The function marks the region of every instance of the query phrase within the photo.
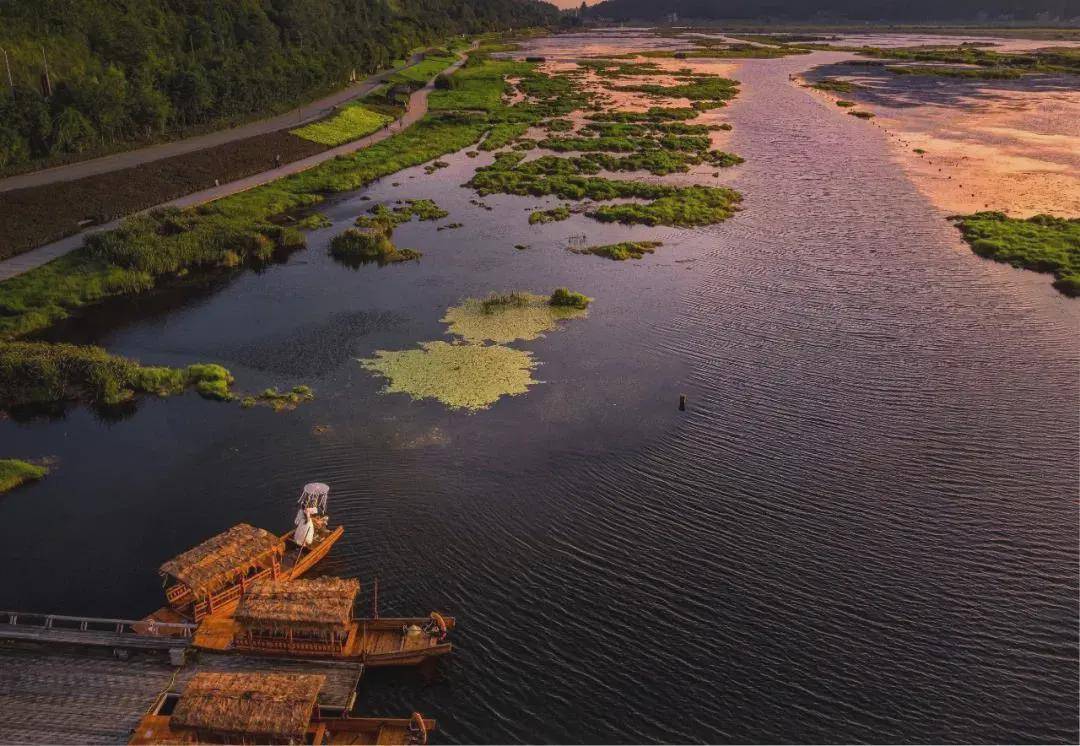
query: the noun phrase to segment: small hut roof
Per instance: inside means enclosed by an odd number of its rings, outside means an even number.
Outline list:
[[[257,582],[247,589],[234,615],[240,623],[290,623],[346,626],[351,620],[354,604],[360,585],[356,579],[325,578],[287,581],[279,580],[265,580]]]
[[[171,726],[208,731],[302,741],[310,721],[319,693],[325,682],[324,675],[305,675],[201,672],[192,677],[179,699],[171,716]]]
[[[160,568],[161,572],[172,576],[189,587],[198,595],[210,593],[232,581],[267,554],[282,547],[281,539],[270,532],[245,524],[239,524],[164,563]]]

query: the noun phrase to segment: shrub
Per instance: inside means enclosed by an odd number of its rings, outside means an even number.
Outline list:
[[[557,288],[550,297],[549,304],[555,307],[566,307],[578,309],[586,309],[592,300],[592,299],[580,293],[571,291],[566,288]]]

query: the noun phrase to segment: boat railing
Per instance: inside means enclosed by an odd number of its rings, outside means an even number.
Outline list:
[[[341,642],[333,643],[309,640],[261,638],[257,637],[250,641],[242,637],[234,641],[234,647],[238,649],[258,651],[259,650],[279,650],[294,653],[315,653],[331,655],[343,655],[345,645]]]
[[[276,565],[265,568],[250,576],[242,578],[239,582],[216,593],[211,594],[205,599],[196,603],[194,607],[194,620],[198,621],[224,606],[238,602],[249,585],[256,581],[276,575]]]
[[[197,625],[187,623],[90,617],[24,612],[0,611],[0,623],[27,629],[34,628],[41,630],[63,630],[83,632],[104,632],[142,636],[159,636],[191,638]]]

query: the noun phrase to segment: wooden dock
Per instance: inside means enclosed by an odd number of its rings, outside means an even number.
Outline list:
[[[0,641],[13,641],[62,644],[135,650],[166,650],[189,647],[197,625],[185,622],[166,622],[42,614],[0,611]]]
[[[327,677],[319,702],[328,707],[351,708],[364,666],[357,664],[293,660],[186,652],[184,664],[172,665],[167,651],[133,651],[126,660],[118,659],[108,647],[50,643],[46,644],[0,641],[0,743],[101,744],[126,744],[135,726],[164,691],[182,691],[188,680],[199,671],[214,671],[285,673],[317,673]]]

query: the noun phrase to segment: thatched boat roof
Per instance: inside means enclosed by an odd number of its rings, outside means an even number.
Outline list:
[[[246,591],[234,615],[237,620],[246,624],[262,624],[269,623],[329,626],[346,626],[352,619],[352,612],[360,585],[356,579],[325,578],[284,581],[280,580],[262,580],[251,585]]]
[[[325,678],[321,675],[302,675],[235,673],[200,673],[192,677],[179,699],[171,716],[171,726],[213,732],[279,739],[289,739],[302,742]]]
[[[258,564],[274,551],[283,552],[282,540],[270,532],[245,524],[239,524],[207,540],[161,565],[160,571],[175,578],[190,588],[198,595],[211,593],[242,576],[249,567]]]

